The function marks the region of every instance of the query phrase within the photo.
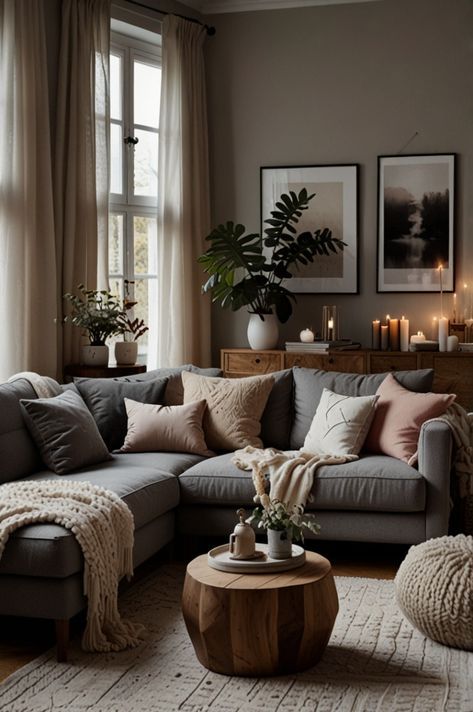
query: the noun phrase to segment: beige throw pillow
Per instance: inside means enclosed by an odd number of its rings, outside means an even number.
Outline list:
[[[262,442],[259,436],[261,428],[260,421],[275,379],[270,375],[233,379],[207,377],[188,372],[182,372],[184,388],[184,403],[205,399],[207,403],[207,409],[204,415],[203,423],[206,440],[209,447],[218,450],[233,450],[247,446],[262,447]]]
[[[167,406],[140,403],[126,398],[124,399],[128,420],[128,429],[121,452],[132,452],[161,451],[190,453],[205,456],[211,456],[215,454],[207,448],[202,423],[203,416],[206,408],[205,400],[196,401],[187,405]]]
[[[373,419],[378,395],[369,396],[353,397],[337,394],[324,387],[321,398],[304,443],[303,450],[315,454],[328,454],[341,456],[348,455],[357,455],[361,449]]]

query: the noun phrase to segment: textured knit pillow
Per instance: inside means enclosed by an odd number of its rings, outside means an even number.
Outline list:
[[[21,399],[20,404],[26,425],[40,451],[42,459],[49,469],[59,475],[66,474],[80,468],[110,459],[110,455],[93,417],[79,394],[72,391],[67,391],[55,397],[42,399]]]
[[[120,382],[105,378],[101,379],[90,378],[76,381],[75,384],[96,422],[100,432],[110,451],[120,448],[123,444],[127,429],[127,416],[124,401],[125,397],[144,403],[161,404],[163,401],[166,383],[166,379],[160,379],[148,382],[131,383],[127,382]]]
[[[261,428],[260,420],[274,382],[272,375],[259,376],[237,379],[228,379],[207,377],[184,371],[182,377],[184,388],[184,403],[205,399],[208,405],[203,420],[205,436],[208,447],[214,450],[233,450],[250,445],[262,448],[262,442],[259,436]]]
[[[128,418],[128,431],[121,452],[131,452],[160,451],[190,453],[205,456],[211,456],[215,454],[207,448],[202,423],[203,416],[206,408],[206,400],[196,401],[185,405],[171,406],[154,405],[141,403],[125,398],[125,405]]]
[[[315,454],[328,454],[341,456],[348,455],[358,455],[373,419],[377,399],[377,395],[354,397],[340,395],[324,388],[319,404],[303,446],[303,451]]]
[[[388,374],[376,392],[379,397],[373,421],[365,442],[365,449],[370,452],[386,454],[412,464],[417,460],[417,449],[420,430],[425,421],[441,416],[457,397],[452,394],[418,393],[411,392],[398,383],[392,374]]]

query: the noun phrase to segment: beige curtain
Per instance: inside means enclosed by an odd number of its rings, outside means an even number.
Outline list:
[[[159,366],[173,366],[188,362],[207,366],[210,361],[210,306],[208,298],[201,295],[201,286],[204,276],[196,260],[204,250],[204,239],[209,231],[209,194],[207,122],[203,51],[206,30],[201,25],[170,15],[163,21],[163,56],[159,151],[158,246],[158,310],[157,361]]]
[[[54,179],[55,213],[60,311],[66,309],[61,296],[66,292],[73,292],[81,282],[89,289],[107,287],[108,235],[109,139],[109,56],[110,34],[110,0],[62,0],[62,21],[57,103],[56,152]],[[64,323],[59,347],[63,364],[78,363],[81,337],[79,329]]]
[[[2,332],[0,355],[0,381],[4,381],[15,372],[30,370],[56,378],[56,280],[49,116],[44,23],[42,3],[32,0],[0,0],[0,321]]]

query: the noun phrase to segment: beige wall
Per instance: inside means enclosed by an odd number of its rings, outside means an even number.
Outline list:
[[[250,231],[259,231],[260,166],[359,163],[359,240],[360,248],[359,295],[299,295],[293,318],[281,328],[281,341],[296,339],[300,329],[309,324],[319,329],[322,304],[337,304],[341,311],[342,336],[356,339],[369,347],[371,322],[373,318],[404,313],[411,319],[411,331],[427,328],[432,314],[438,312],[439,297],[431,294],[376,294],[377,193],[377,156],[396,154],[417,130],[418,134],[405,153],[457,153],[456,253],[457,287],[466,279],[473,281],[473,4],[469,0],[383,0],[376,2],[213,16],[205,19],[215,25],[218,33],[207,41],[213,224],[230,219],[244,223]],[[247,312],[230,313],[214,306],[212,326],[214,363],[222,346],[246,347]]]

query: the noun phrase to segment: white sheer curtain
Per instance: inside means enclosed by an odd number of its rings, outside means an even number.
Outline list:
[[[89,289],[107,287],[108,271],[108,199],[109,177],[109,57],[110,35],[110,0],[63,0],[59,79],[58,79],[56,156],[54,177],[55,211],[60,292],[59,300],[65,292],[73,292],[81,282]],[[64,364],[79,362],[80,330],[66,323],[63,328],[62,349],[62,360]]]
[[[44,23],[42,3],[32,0],[0,0],[0,321],[2,332],[0,355],[0,382],[19,371],[30,370],[56,378],[56,275],[48,97]]]
[[[210,304],[208,298],[201,295],[202,272],[196,258],[204,251],[204,239],[209,231],[209,200],[208,145],[203,46],[207,30],[202,26],[169,14],[163,22],[163,55],[159,150],[158,199],[158,340],[157,349],[159,366],[173,366],[188,362],[203,365],[210,364]]]

